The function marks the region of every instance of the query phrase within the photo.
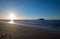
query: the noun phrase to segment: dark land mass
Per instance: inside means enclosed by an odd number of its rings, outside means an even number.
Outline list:
[[[50,31],[38,28],[26,26],[27,25],[22,25],[14,24],[4,23],[0,23],[0,39],[1,39],[5,38],[4,39],[6,38],[7,39],[60,39],[60,34],[54,33],[51,32],[53,31]],[[6,36],[8,37],[3,38],[5,37],[2,38],[2,35],[4,34],[8,34]]]
[[[37,20],[46,20],[43,18],[39,19]]]

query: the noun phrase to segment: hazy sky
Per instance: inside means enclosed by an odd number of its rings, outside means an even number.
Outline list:
[[[25,18],[26,19],[32,19],[39,18],[52,19],[60,19],[60,0],[0,0],[0,19],[4,18],[4,19],[8,18],[8,17],[10,13],[14,13],[15,14],[17,18],[21,19]]]

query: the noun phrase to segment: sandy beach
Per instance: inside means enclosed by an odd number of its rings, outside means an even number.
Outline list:
[[[0,35],[0,39],[2,39],[4,38],[1,38],[2,34],[7,34],[7,38],[5,39],[60,39],[60,34],[52,33],[52,31],[48,31],[43,29],[32,27],[31,27],[24,25],[19,25],[21,24],[17,25],[19,24],[14,24],[4,23],[0,22]]]

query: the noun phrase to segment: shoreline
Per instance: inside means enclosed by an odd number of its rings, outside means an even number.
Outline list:
[[[11,24],[7,23],[1,23],[0,21],[0,35],[4,33],[7,33],[9,35],[11,35],[12,32],[14,32],[14,36],[13,34],[14,37],[11,38],[14,39],[12,38],[19,39],[38,39],[36,38],[41,39],[56,39],[54,38],[59,39],[60,39],[60,34],[52,33],[52,31],[41,29],[42,28],[31,27],[24,25]],[[9,34],[9,33],[10,33],[11,34]]]

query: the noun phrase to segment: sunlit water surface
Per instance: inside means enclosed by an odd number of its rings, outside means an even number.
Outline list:
[[[35,27],[39,28],[52,30],[56,31],[60,31],[60,20],[22,20],[18,21],[9,21],[9,23],[13,23],[22,24],[29,25],[33,25],[33,27]],[[1,20],[0,22],[2,22]]]

